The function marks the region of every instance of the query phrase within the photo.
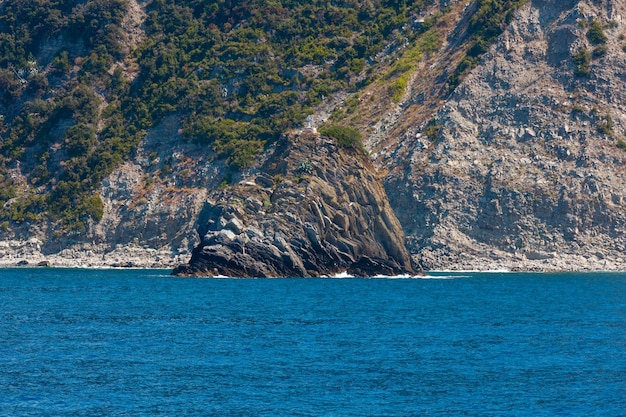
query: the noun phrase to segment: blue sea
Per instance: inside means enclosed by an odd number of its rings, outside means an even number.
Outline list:
[[[0,416],[586,416],[626,416],[626,273],[561,274],[438,274],[428,279],[194,279],[170,277],[165,270],[0,269]]]

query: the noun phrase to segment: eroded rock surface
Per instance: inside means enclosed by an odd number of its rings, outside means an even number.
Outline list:
[[[285,136],[277,142],[259,171],[242,182],[227,189],[210,192],[199,231],[203,241],[194,250],[190,263],[174,270],[177,275],[220,275],[244,277],[299,277],[329,275],[344,272],[359,276],[390,275],[413,273],[411,259],[404,245],[404,233],[390,206],[376,171],[365,155],[355,150],[339,148],[333,139],[311,134]]]
[[[519,9],[514,20],[473,71],[435,113],[429,125],[412,125],[397,142],[397,147],[390,150],[390,172],[385,181],[390,200],[407,234],[409,249],[425,269],[484,269],[565,270],[626,269],[626,197],[625,152],[622,145],[626,126],[625,100],[626,58],[623,34],[625,29],[626,1],[599,2],[569,1],[531,1]],[[572,55],[582,49],[592,54],[588,75],[577,75]],[[587,38],[588,29],[593,21],[600,23],[608,40],[599,50]],[[411,117],[408,109],[401,117],[409,126]]]

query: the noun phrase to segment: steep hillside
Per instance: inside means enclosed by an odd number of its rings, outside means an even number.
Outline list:
[[[389,139],[395,147],[376,147],[378,161],[390,169],[386,182],[391,201],[407,234],[409,247],[425,268],[603,269],[624,269],[626,244],[625,198],[626,194],[625,87],[626,3],[619,1],[570,1],[531,1],[519,9],[510,25],[483,57],[479,64],[432,115],[432,119],[415,120],[410,104],[400,109]],[[418,97],[419,90],[406,98],[410,101]]]
[[[455,0],[313,2],[256,0],[242,4],[225,1],[47,0],[16,0],[0,2],[0,115],[0,263],[47,260],[57,264],[88,263],[96,265],[171,265],[188,260],[193,248],[206,238],[206,216],[217,203],[227,213],[226,200],[236,205],[238,193],[259,176],[284,132],[304,127],[307,116],[314,127],[349,126],[361,131],[370,157],[384,183],[389,202],[403,228],[413,259],[424,268],[489,269],[626,269],[625,181],[626,143],[625,83],[626,2],[619,0],[476,0],[467,2]],[[279,224],[264,215],[246,217],[253,226]],[[309,146],[310,159],[335,163],[320,154],[326,147]],[[292,182],[287,193],[296,193],[300,184]]]
[[[378,54],[386,48],[396,49],[398,34],[419,35],[405,24],[415,17],[439,8],[438,1],[422,0],[408,4],[394,1],[352,2],[266,2],[261,0],[243,3],[186,1],[176,2],[121,0],[17,0],[0,3],[0,81],[4,92],[0,106],[2,118],[0,149],[0,236],[4,241],[4,258],[10,262],[25,257],[41,259],[58,253],[59,259],[81,257],[93,264],[145,263],[158,256],[156,263],[179,262],[199,240],[193,231],[207,191],[241,181],[263,153],[287,129],[303,125],[307,115],[337,91],[354,91],[375,78],[377,64],[390,53]]]

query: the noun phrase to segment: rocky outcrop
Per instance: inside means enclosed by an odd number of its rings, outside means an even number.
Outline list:
[[[386,195],[373,166],[362,151],[340,148],[333,139],[313,134],[293,134],[280,139],[273,147],[259,170],[239,184],[210,193],[203,213],[199,231],[203,241],[194,250],[190,263],[176,269],[174,273],[180,275],[220,275],[246,277],[299,277],[332,275],[343,272],[359,276],[413,274],[411,259],[404,245],[404,236],[400,225],[388,203]]]

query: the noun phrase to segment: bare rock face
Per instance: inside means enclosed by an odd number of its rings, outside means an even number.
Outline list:
[[[217,187],[223,176],[220,172],[224,165],[210,162],[212,155],[205,147],[192,143],[185,143],[182,138],[180,123],[177,117],[172,115],[167,117],[147,133],[134,158],[118,167],[103,183],[100,193],[104,204],[104,217],[94,228],[94,239],[111,247],[132,245],[136,241],[147,248],[170,251],[173,258],[179,255],[189,257],[191,250],[198,242],[195,233],[196,220],[204,204],[207,187]]]
[[[259,172],[234,186],[211,192],[201,218],[200,234],[203,241],[194,250],[190,263],[176,269],[174,273],[180,275],[220,275],[244,277],[300,277],[330,275],[346,271],[356,276],[393,275],[413,273],[412,261],[404,245],[404,234],[388,202],[387,197],[375,170],[365,155],[358,151],[338,147],[333,139],[311,134],[285,136],[276,143]]]
[[[530,1],[518,11],[514,20],[474,70],[435,114],[431,123],[438,128],[437,135],[428,135],[424,126],[413,126],[399,142],[399,147],[407,152],[398,152],[386,181],[387,192],[407,235],[409,248],[424,268],[559,270],[620,269],[626,268],[626,207],[625,140],[626,116],[623,105],[626,98],[626,55],[623,51],[626,9],[625,1],[594,2],[554,1]],[[599,22],[606,36],[606,43],[598,46],[591,42],[588,33],[593,22]],[[588,74],[581,74],[572,56],[581,50],[589,52]]]

